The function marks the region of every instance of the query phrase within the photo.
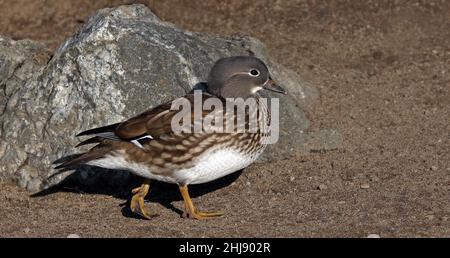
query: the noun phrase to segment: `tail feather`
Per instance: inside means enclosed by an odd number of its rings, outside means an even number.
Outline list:
[[[113,132],[117,127],[120,123],[115,123],[117,124],[113,124],[101,127],[91,129],[81,132],[75,136],[79,137],[77,136],[91,135],[103,133],[108,132]]]
[[[75,146],[78,147],[89,144],[99,143],[87,152],[70,159],[55,167],[57,169],[72,168],[79,165],[85,164],[93,160],[102,158],[105,154],[109,152],[113,149],[112,145],[108,143],[108,139],[111,140],[115,140],[120,139],[113,132],[120,123],[119,123],[109,125],[88,130],[82,132],[76,135],[79,136],[92,135],[93,137],[83,141]]]
[[[104,144],[99,144],[87,152],[70,160],[66,161],[63,163],[55,167],[55,169],[71,168],[79,165],[86,164],[90,161],[104,157],[104,155],[112,150],[112,146]]]
[[[97,136],[90,138],[79,143],[75,146],[75,148],[85,145],[96,143],[100,143],[101,142],[101,138]]]

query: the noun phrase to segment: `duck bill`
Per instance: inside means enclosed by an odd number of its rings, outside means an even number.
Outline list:
[[[270,79],[264,84],[263,89],[279,93],[287,95],[287,91],[283,88],[275,83],[272,79]]]

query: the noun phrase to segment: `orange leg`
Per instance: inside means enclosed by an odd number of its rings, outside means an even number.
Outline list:
[[[132,190],[133,196],[130,203],[130,209],[135,213],[147,219],[151,219],[153,217],[157,216],[157,214],[153,214],[149,212],[149,211],[145,206],[144,199],[148,192],[150,187],[150,182],[149,180],[145,180],[143,184],[139,187],[136,188]]]
[[[201,212],[197,210],[194,206],[191,198],[188,191],[188,187],[186,186],[180,186],[179,188],[181,193],[184,200],[185,214],[184,212],[183,217],[193,218],[198,220],[203,219],[221,216],[224,213],[220,212]]]

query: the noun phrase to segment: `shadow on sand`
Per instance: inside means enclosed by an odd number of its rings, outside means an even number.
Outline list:
[[[75,171],[58,184],[49,188],[34,194],[30,197],[40,197],[50,195],[59,192],[65,192],[109,195],[126,201],[120,205],[122,208],[122,213],[125,217],[136,218],[142,218],[132,213],[129,208],[130,200],[132,196],[131,189],[138,187],[142,183],[143,179],[134,175],[126,176],[129,173],[125,171],[111,170],[86,165],[82,165],[75,168]],[[147,202],[156,202],[180,215],[184,212],[172,205],[172,201],[180,201],[182,198],[177,185],[165,183],[153,180],[150,187],[150,191],[146,198]],[[227,186],[237,180],[243,171],[241,170],[211,182],[197,185],[190,185],[189,190],[191,197],[195,198],[209,193]],[[96,178],[94,180],[90,179],[88,183],[84,182],[80,172],[88,170],[90,174]],[[111,180],[106,180],[112,176],[117,177],[117,182],[112,185]],[[56,173],[61,173],[68,170],[62,170]]]

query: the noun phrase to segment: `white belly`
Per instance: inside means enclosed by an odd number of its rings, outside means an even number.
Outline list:
[[[197,184],[209,182],[237,171],[246,167],[252,163],[258,158],[260,153],[249,155],[242,154],[237,151],[230,149],[225,149],[223,150],[217,150],[205,153],[198,158],[195,166],[188,169],[182,169],[166,175],[151,172],[148,167],[142,164],[129,162],[124,159],[122,155],[108,155],[103,158],[91,161],[86,164],[96,166],[112,169],[128,170],[137,175],[142,177],[170,183],[183,184]]]
[[[259,155],[245,155],[231,149],[226,149],[222,150],[217,150],[210,153],[206,153],[199,158],[196,165],[191,168],[174,172],[174,177],[188,184],[197,184],[209,182],[237,171],[246,167],[255,161]]]

